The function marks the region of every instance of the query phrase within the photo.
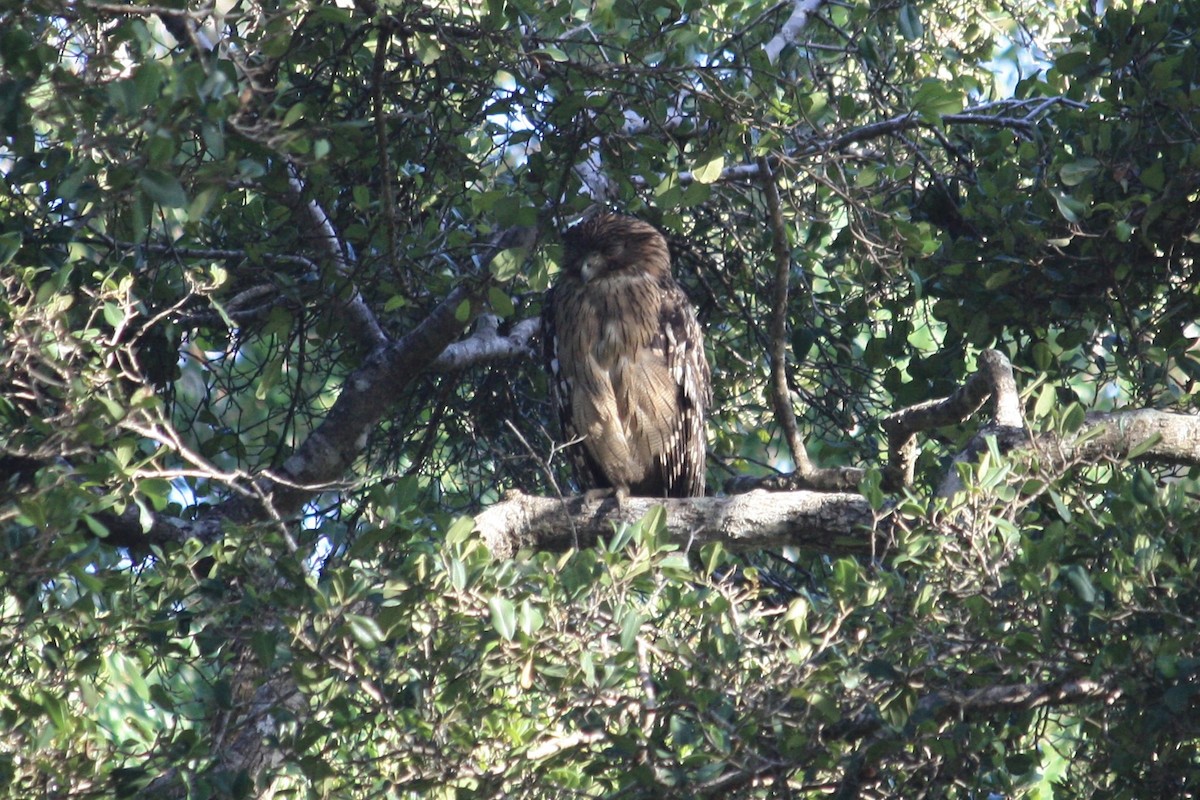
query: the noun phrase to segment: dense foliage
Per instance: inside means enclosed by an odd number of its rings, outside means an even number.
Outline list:
[[[976,427],[949,428],[922,442],[916,486],[884,497],[872,470],[863,486],[893,538],[873,556],[788,551],[741,553],[669,539],[657,513],[598,547],[496,560],[473,535],[469,514],[515,490],[569,492],[530,324],[557,269],[557,232],[597,202],[650,220],[670,236],[677,271],[706,327],[716,395],[710,434],[710,488],[734,475],[791,469],[792,459],[768,392],[777,274],[788,275],[786,374],[811,457],[821,466],[880,466],[884,413],[954,391],[989,346],[1012,358],[1032,431],[1076,432],[1086,411],[1143,406],[1191,411],[1199,399],[1200,279],[1200,3],[712,0],[220,1],[116,4],[0,1],[0,549],[0,791],[11,797],[164,796],[492,797],[496,796],[1193,797],[1200,793],[1200,505],[1186,464],[1059,463],[1045,453],[987,451],[972,464],[950,464]],[[954,499],[931,497],[950,469],[965,487]],[[455,339],[481,348],[456,362],[444,348]],[[782,201],[772,221],[768,181]]]

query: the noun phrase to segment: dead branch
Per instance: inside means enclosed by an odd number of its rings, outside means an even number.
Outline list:
[[[1010,361],[1000,351],[988,350],[979,355],[979,368],[963,386],[949,397],[933,399],[888,415],[881,423],[888,436],[889,456],[883,483],[885,490],[894,491],[912,484],[917,453],[915,433],[959,424],[971,418],[990,396],[993,400],[992,411],[995,425],[1004,428],[1023,429],[1019,397]]]
[[[303,227],[312,231],[318,246],[334,265],[336,274],[347,283],[338,293],[341,298],[346,321],[355,340],[360,342],[367,352],[373,352],[388,346],[390,340],[379,324],[375,316],[351,280],[351,267],[346,256],[348,249],[333,224],[329,215],[315,199],[305,199],[305,185],[296,166],[288,165],[288,192],[285,199],[297,213],[307,216],[309,224]]]

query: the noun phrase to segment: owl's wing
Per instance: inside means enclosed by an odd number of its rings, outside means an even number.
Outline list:
[[[666,495],[675,497],[702,496],[705,490],[705,466],[707,450],[704,419],[711,404],[711,373],[704,350],[703,335],[690,302],[684,292],[672,278],[664,282],[659,324],[661,346],[676,396],[676,413],[661,450],[662,471]]]

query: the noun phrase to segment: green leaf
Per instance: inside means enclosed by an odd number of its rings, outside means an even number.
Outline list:
[[[718,155],[693,169],[692,174],[695,181],[702,184],[711,184],[718,180],[721,176],[724,166],[724,155]]]
[[[568,61],[567,54],[560,48],[553,46],[546,46],[533,51],[532,55],[541,55],[547,57],[553,61],[561,63]]]
[[[456,590],[461,591],[466,588],[468,581],[466,566],[462,559],[455,557],[451,557],[449,564],[449,579],[451,584]]]
[[[19,251],[22,240],[20,232],[11,231],[0,235],[0,267],[5,266],[10,263]]]
[[[114,302],[106,302],[103,307],[103,316],[106,323],[115,328],[121,324],[125,318],[125,312],[122,306]]]
[[[540,610],[527,599],[521,601],[519,619],[521,631],[527,635],[531,635],[535,633],[543,627],[545,621],[544,616]]]
[[[1086,569],[1077,564],[1072,564],[1065,567],[1062,573],[1078,598],[1087,605],[1094,605],[1097,598],[1097,592]]]
[[[102,539],[108,538],[109,532],[109,528],[89,513],[82,513],[82,519],[86,526],[93,534]]]
[[[1064,433],[1073,433],[1077,431],[1082,427],[1086,420],[1086,412],[1080,404],[1076,403],[1072,403],[1063,414],[1061,426]]]
[[[1148,438],[1132,447],[1125,457],[1131,460],[1136,459],[1153,448],[1162,441],[1162,434],[1155,433]]]
[[[901,6],[898,19],[900,32],[905,39],[909,41],[915,41],[920,40],[923,36],[923,27],[919,12],[913,5],[906,3]]]
[[[506,640],[513,640],[517,629],[516,610],[514,604],[504,596],[494,595],[488,602],[493,626],[499,635]]]
[[[640,524],[632,525],[623,522],[616,526],[613,538],[608,544],[606,548],[608,552],[614,553],[619,552],[636,536],[640,536],[641,530]]]
[[[718,541],[705,546],[701,551],[704,568],[704,574],[709,577],[715,572],[717,568],[725,563],[726,557],[726,552],[722,543]]]
[[[1170,688],[1163,694],[1163,704],[1173,713],[1179,715],[1186,715],[1191,708],[1193,699],[1197,694],[1197,687],[1189,685],[1178,685]]]
[[[45,711],[52,725],[60,732],[69,733],[71,729],[69,708],[65,702],[58,697],[43,690],[37,690],[36,695],[36,701]]]
[[[1079,222],[1086,214],[1088,210],[1086,204],[1072,196],[1061,191],[1052,189],[1051,193],[1054,199],[1059,212],[1068,222],[1075,223]]]
[[[148,168],[141,175],[140,184],[146,195],[155,202],[165,207],[172,208],[185,208],[188,204],[187,198],[182,186],[175,177],[158,169]]]
[[[1151,473],[1144,468],[1139,468],[1134,474],[1131,483],[1131,490],[1135,500],[1144,506],[1153,507],[1158,504],[1158,492],[1157,481]]]
[[[912,99],[912,107],[922,118],[940,125],[942,115],[957,113],[963,109],[963,96],[961,92],[950,88],[942,82],[930,79],[921,83]]]
[[[514,313],[514,307],[512,302],[508,295],[498,287],[493,286],[488,288],[488,294],[489,304],[497,316],[504,317],[511,317]]]
[[[650,508],[639,522],[642,529],[642,539],[659,540],[665,535],[667,528],[667,516],[665,506],[657,505]]]
[[[1047,417],[1057,405],[1057,394],[1056,389],[1052,386],[1046,383],[1039,392],[1037,400],[1035,404],[1033,414],[1035,419],[1041,419]]]
[[[1035,367],[1040,371],[1046,371],[1050,367],[1054,360],[1054,354],[1049,345],[1044,342],[1037,342],[1032,348],[1031,353]]]
[[[640,613],[632,609],[628,609],[621,621],[621,629],[620,640],[621,648],[626,651],[633,651],[635,647],[638,635],[640,633],[642,626],[646,621]]]
[[[1100,172],[1101,166],[1100,161],[1090,157],[1077,160],[1060,168],[1060,178],[1066,186],[1075,186]]]
[[[367,649],[373,649],[385,639],[384,633],[373,618],[356,614],[347,614],[346,619],[351,635],[357,643]]]
[[[510,248],[497,252],[489,266],[489,271],[498,281],[505,282],[512,280],[518,273],[523,263],[526,252],[524,248]]]
[[[458,545],[463,543],[470,539],[474,531],[474,518],[469,516],[461,516],[455,520],[445,534],[445,540],[448,545]]]
[[[1062,521],[1069,524],[1073,519],[1073,515],[1060,493],[1051,489],[1048,494],[1055,508],[1056,512]]]
[[[286,128],[290,127],[303,118],[306,112],[306,107],[304,103],[296,103],[289,108],[280,124],[281,128]]]
[[[1165,176],[1164,165],[1160,159],[1152,164],[1140,173],[1139,178],[1143,185],[1156,191],[1161,191],[1165,184]]]

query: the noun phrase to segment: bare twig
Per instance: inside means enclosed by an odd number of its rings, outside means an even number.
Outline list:
[[[554,454],[562,448],[552,443],[551,458],[544,458],[535,451],[512,421],[506,419],[505,424],[526,450],[529,456],[537,463],[560,502],[564,502],[565,498],[558,484],[550,464]],[[578,532],[573,519],[569,519],[575,549],[579,548]]]
[[[386,74],[387,57],[391,39],[391,25],[386,21],[378,27],[375,57],[372,70],[372,103],[375,120],[376,148],[379,158],[380,184],[382,188],[382,214],[384,222],[387,246],[388,263],[394,265],[398,263],[396,250],[397,228],[393,179],[390,158],[389,142],[383,85]]]

